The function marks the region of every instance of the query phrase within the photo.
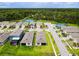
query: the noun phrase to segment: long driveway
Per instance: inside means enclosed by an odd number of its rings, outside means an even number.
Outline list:
[[[61,56],[69,56],[69,54],[65,46],[62,42],[60,38],[51,25],[50,23],[48,26],[51,33],[59,49]]]

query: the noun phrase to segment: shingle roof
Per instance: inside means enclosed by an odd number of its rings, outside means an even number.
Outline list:
[[[16,30],[9,35],[11,36],[20,36],[23,31],[24,30],[19,29],[17,30]]]
[[[38,32],[36,35],[36,43],[46,43],[45,33],[43,32]]]
[[[23,38],[20,43],[32,43],[34,34],[34,32],[26,32]]]
[[[79,29],[77,27],[69,26],[63,29],[63,31],[65,31],[69,33],[72,32],[79,32]]]
[[[79,38],[76,38],[74,41],[74,42],[79,43]]]
[[[17,22],[4,22],[0,23],[1,28],[2,27],[7,26],[11,26],[15,24]]]
[[[70,35],[74,38],[79,38],[79,33],[70,33]]]
[[[19,22],[14,25],[18,26],[21,26],[22,24],[22,22]]]
[[[11,32],[7,33],[3,33],[1,36],[0,34],[0,42],[3,42],[9,37],[10,33]]]
[[[75,42],[79,42],[79,33],[70,33],[71,36],[74,41]]]

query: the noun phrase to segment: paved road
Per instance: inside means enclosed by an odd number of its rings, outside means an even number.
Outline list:
[[[69,56],[69,54],[65,46],[62,42],[60,38],[51,25],[49,24],[48,26],[51,33],[59,49],[61,56]]]

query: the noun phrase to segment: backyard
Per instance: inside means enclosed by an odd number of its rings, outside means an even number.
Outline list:
[[[36,46],[34,45],[30,47],[25,46],[21,46],[17,45],[17,46],[10,45],[10,43],[8,41],[4,46],[0,46],[0,55],[5,56],[49,56],[54,55],[51,45],[48,35],[46,34],[47,45],[45,46]],[[35,38],[34,39],[35,41]]]

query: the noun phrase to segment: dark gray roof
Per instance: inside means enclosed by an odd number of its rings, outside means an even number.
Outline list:
[[[22,22],[18,22],[14,25],[19,26],[20,26],[24,23]]]
[[[79,43],[79,38],[78,38],[74,40],[74,42]]]
[[[20,43],[32,43],[33,41],[34,32],[26,32],[23,38]]]
[[[13,22],[9,23],[10,26],[12,26],[16,24],[16,22]]]
[[[63,31],[70,33],[75,32],[79,32],[79,29],[77,27],[71,26],[69,26],[63,29]]]
[[[71,37],[72,37],[73,41],[79,43],[79,33],[70,33]]]
[[[45,34],[44,32],[37,32],[36,37],[36,43],[46,43],[46,39]]]
[[[70,33],[70,35],[74,38],[79,38],[79,33]]]
[[[7,26],[11,26],[16,24],[16,22],[4,22],[0,23],[1,28],[2,27]]]
[[[9,37],[10,33],[11,32],[7,33],[3,33],[1,36],[0,34],[0,42],[3,42]]]
[[[24,30],[19,29],[14,31],[9,35],[12,36],[20,36],[23,31]]]
[[[2,34],[4,33],[0,33],[0,37]]]

